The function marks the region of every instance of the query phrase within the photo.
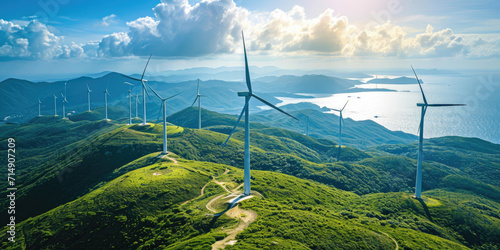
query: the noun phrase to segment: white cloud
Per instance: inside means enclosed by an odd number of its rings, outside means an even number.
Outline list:
[[[129,31],[120,35],[114,34],[103,38],[99,48],[102,54],[111,56],[138,55],[146,55],[152,53],[159,56],[197,56],[215,53],[229,53],[234,50],[235,42],[240,40],[240,32],[249,12],[241,7],[237,7],[232,0],[205,1],[192,5],[186,0],[165,0],[154,8],[155,17],[144,17],[128,23]]]
[[[61,44],[63,38],[55,35],[48,30],[47,26],[35,20],[31,21],[25,25],[19,25],[0,19],[0,58],[4,60],[20,58],[23,59],[41,59],[45,60],[55,58],[60,58],[79,57],[83,55],[83,50],[80,46],[73,43],[69,46]]]
[[[142,17],[126,23],[129,31],[106,35],[99,42],[90,42],[86,45],[70,44],[63,44],[63,37],[55,35],[48,27],[35,20],[25,23],[14,23],[0,19],[0,60],[17,58],[32,59],[41,59],[87,57],[118,57],[136,55],[140,56],[152,54],[164,57],[193,57],[214,54],[227,54],[241,49],[241,31],[245,31],[247,48],[258,53],[279,55],[301,55],[318,54],[351,57],[361,56],[378,57],[491,57],[500,55],[500,36],[496,34],[482,34],[470,35],[456,34],[449,28],[434,30],[432,26],[416,27],[408,34],[408,27],[402,27],[390,22],[363,27],[352,24],[346,16],[337,15],[333,10],[329,9],[315,17],[307,18],[303,7],[295,6],[289,11],[277,9],[271,12],[251,12],[235,4],[233,0],[205,0],[193,5],[186,0],[164,0],[153,8],[154,16]],[[108,26],[117,21],[117,16],[112,14],[102,19],[101,25]]]
[[[102,26],[107,27],[111,24],[117,23],[117,16],[114,14],[112,14],[108,16],[102,18],[101,25]]]

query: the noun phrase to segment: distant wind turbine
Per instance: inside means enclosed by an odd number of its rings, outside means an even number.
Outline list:
[[[153,91],[153,93],[162,101],[163,117],[163,151],[161,155],[162,156],[167,154],[167,134],[166,127],[167,129],[166,118],[166,100],[173,98],[177,96],[182,93],[182,92],[166,98],[162,98],[146,81],[147,86]]]
[[[128,125],[131,125],[132,123],[132,119],[131,98],[132,97],[131,94],[132,89],[134,86],[133,84],[126,82],[123,83],[126,84],[130,86],[131,86],[129,90],[128,89],[129,97],[128,95],[129,99],[129,121]]]
[[[263,103],[279,111],[288,116],[297,120],[298,119],[263,99],[255,95],[252,91],[251,83],[246,52],[246,49],[243,32],[242,31],[242,36],[244,49],[246,81],[248,92],[238,92],[238,96],[245,96],[245,104],[241,113],[233,129],[224,143],[223,146],[224,147],[234,132],[244,113],[245,115],[245,140],[244,163],[244,190],[243,195],[248,196],[251,190],[250,187],[250,128],[249,119],[250,121],[249,112],[249,102],[252,96],[254,97]]]
[[[61,93],[62,99],[63,97],[62,101],[63,105],[62,106],[63,119],[66,118],[65,106],[65,102],[66,104],[67,102],[66,96]]]
[[[87,85],[86,83],[88,95],[88,111],[91,111],[90,100],[90,94],[92,91],[89,87],[88,83]]]
[[[38,111],[38,116],[41,116],[41,102],[39,98],[38,100],[38,109],[39,113]]]
[[[53,93],[54,99],[54,116],[57,116],[56,102],[57,96],[54,94]]]
[[[466,106],[466,104],[428,104],[426,99],[419,79],[413,67],[411,66],[412,69],[420,88],[422,95],[424,103],[417,103],[417,106],[421,107],[421,118],[419,128],[419,141],[417,161],[416,185],[415,188],[415,198],[421,199],[422,175],[423,150],[423,138],[424,122],[424,118],[426,111],[427,107],[434,107],[457,106]]]
[[[142,74],[141,79],[134,78],[129,76],[123,75],[125,77],[133,80],[140,81],[142,84],[143,106],[143,121],[142,125],[146,125],[146,93],[150,99],[149,94],[146,87],[145,82],[147,82],[148,81],[144,79],[144,75],[150,60],[152,55],[150,55],[147,62]]]
[[[345,104],[343,108],[339,110],[337,109],[330,109],[336,111],[340,113],[339,120],[339,137],[338,154],[337,161],[340,161],[341,150],[342,138],[342,122],[345,125],[344,119],[343,118],[342,113],[346,106],[349,101],[349,99]]]
[[[191,106],[192,107],[196,102],[198,99],[198,108],[199,118],[198,116],[199,120],[199,129],[201,129],[201,99],[202,95],[200,95],[199,88],[199,78],[198,80],[197,91],[197,95],[194,101]]]
[[[135,113],[136,114],[135,117],[138,118],[138,103],[140,103],[139,99],[138,98],[139,94],[137,92],[136,96],[136,100],[135,105],[136,106]]]
[[[105,119],[108,120],[108,116],[107,103],[107,97],[108,95],[111,96],[108,91],[108,86],[104,92],[105,102]]]

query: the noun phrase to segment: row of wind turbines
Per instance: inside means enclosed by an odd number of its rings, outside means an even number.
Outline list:
[[[245,103],[241,112],[232,130],[225,141],[222,145],[224,147],[232,136],[244,114],[245,116],[244,149],[244,190],[242,196],[249,196],[251,191],[250,179],[250,171],[251,167],[250,156],[250,119],[249,104],[252,97],[272,108],[298,121],[298,118],[292,115],[254,94],[252,88],[245,43],[243,32],[242,36],[244,52],[245,70],[245,80],[247,87],[247,91],[236,93],[241,97],[245,97]],[[421,118],[419,128],[419,137],[416,178],[415,191],[415,198],[421,199],[422,179],[423,145],[423,141],[424,119],[427,107],[464,106],[466,104],[429,104],[427,101],[419,79],[413,67],[411,67],[421,91],[424,103],[417,103],[417,107],[421,107]],[[142,125],[146,125],[146,94],[150,99],[148,88],[162,101],[161,109],[163,114],[163,149],[160,157],[167,154],[166,105],[166,101],[181,94],[183,92],[167,97],[163,97],[149,85],[148,81],[143,78],[151,58],[151,54],[147,62],[140,79],[124,75],[126,77],[132,80],[141,82],[142,90],[143,118]],[[337,109],[329,108],[333,111],[339,112],[339,129],[338,152],[337,160],[340,161],[342,141],[342,125],[345,124],[342,114],[349,101],[349,99],[341,109]],[[198,119],[199,121],[198,128],[201,129],[201,97],[199,89],[199,81],[198,79],[197,91],[197,95],[191,106],[193,106],[198,100]],[[132,124],[132,90],[135,85],[128,82],[124,82],[131,87],[128,91],[129,107],[129,124]],[[104,92],[105,98],[106,119],[108,119],[107,112],[107,96],[110,95],[107,88]],[[309,115],[302,114],[306,117],[306,127],[305,134],[309,135]],[[90,112],[90,94],[92,91],[87,84],[88,100],[88,109]],[[61,94],[63,98],[63,119],[64,117],[64,105],[67,103],[66,94]],[[136,117],[138,117],[138,93],[135,100],[136,112]],[[54,115],[57,115],[56,106],[56,101],[57,97],[54,93],[54,104],[55,108]],[[39,99],[39,116],[41,103]]]

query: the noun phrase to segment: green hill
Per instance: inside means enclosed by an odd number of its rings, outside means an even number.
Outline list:
[[[396,244],[403,249],[425,248],[430,249],[465,249],[469,247],[496,247],[498,243],[500,221],[494,215],[499,213],[500,203],[479,197],[470,201],[462,194],[438,190],[425,193],[426,199],[422,204],[405,193],[373,194],[362,196],[314,182],[278,173],[263,171],[253,171],[252,183],[255,197],[233,209],[237,211],[256,211],[257,217],[243,232],[237,235],[235,244],[226,248],[232,249],[283,248],[308,249],[325,249],[333,247],[337,249],[394,249]],[[209,176],[214,176],[218,182],[231,189],[241,183],[242,170],[218,164],[184,160],[177,157],[178,164],[167,160],[158,160],[155,153],[141,158],[122,167],[137,170],[129,171],[88,194],[36,217],[23,221],[18,225],[16,243],[7,242],[4,229],[1,240],[4,248],[43,249],[47,248],[148,249],[164,248],[171,249],[211,249],[211,245],[227,236],[244,218],[236,219],[228,211],[220,217],[214,217],[206,204],[226,191]],[[205,193],[199,197],[200,190],[204,187]]]

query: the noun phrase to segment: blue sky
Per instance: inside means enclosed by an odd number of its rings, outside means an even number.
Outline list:
[[[4,79],[9,77],[28,78],[56,75],[70,75],[101,72],[109,70],[136,74],[146,55],[153,53],[155,71],[196,67],[241,66],[241,31],[244,30],[252,65],[286,68],[337,68],[351,70],[401,67],[401,65],[415,64],[422,68],[464,69],[477,68],[498,69],[500,50],[500,1],[470,1],[362,0],[340,1],[323,0],[311,1],[287,0],[268,1],[254,0],[217,0],[203,1],[169,0],[160,1],[146,0],[101,1],[93,0],[56,0],[24,1],[4,0],[0,12],[0,78]]]

